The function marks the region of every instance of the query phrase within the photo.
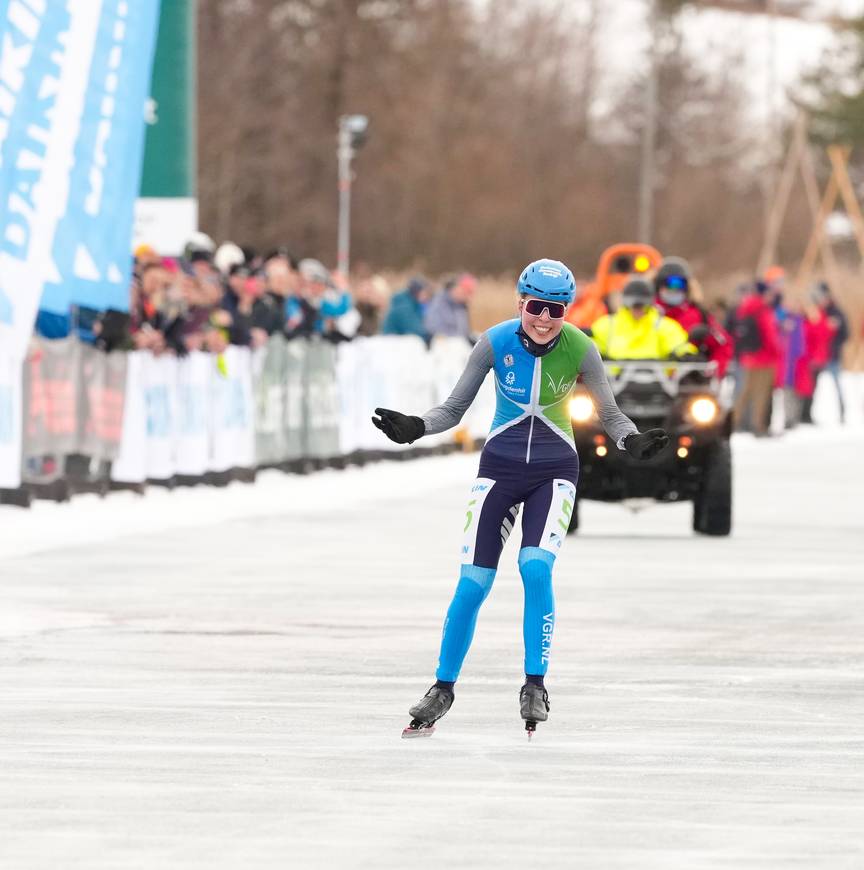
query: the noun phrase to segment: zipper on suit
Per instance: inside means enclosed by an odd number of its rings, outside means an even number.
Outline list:
[[[541,358],[535,358],[534,371],[532,377],[529,408],[530,422],[526,454],[526,464],[530,463],[531,443],[533,432],[535,416],[535,412],[539,404],[539,399],[541,380],[542,367]]]

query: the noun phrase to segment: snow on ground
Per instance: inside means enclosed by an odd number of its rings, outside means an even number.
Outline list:
[[[0,506],[0,558],[82,545],[94,545],[126,535],[157,534],[164,531],[202,528],[235,520],[282,515],[319,515],[390,501],[403,495],[408,487],[419,494],[430,488],[463,482],[472,474],[477,462],[476,456],[472,455],[445,465],[435,459],[382,462],[368,469],[350,468],[343,471],[329,470],[303,477],[286,475],[276,470],[260,472],[254,486],[234,482],[223,490],[207,487],[181,488],[171,491],[158,487],[148,487],[145,497],[131,492],[114,492],[104,499],[96,495],[79,495],[69,504],[36,501],[29,510]]]
[[[693,537],[688,505],[656,506],[635,515],[617,505],[583,504],[581,533],[568,540],[556,571],[558,618],[550,678],[551,716],[528,745],[517,712],[521,670],[521,586],[514,566],[518,535],[509,542],[450,713],[430,740],[400,741],[407,710],[431,682],[443,615],[456,581],[460,529],[477,455],[389,463],[301,478],[269,474],[250,486],[77,499],[70,505],[39,504],[30,512],[0,508],[0,866],[12,868],[292,867],[809,868],[864,867],[864,508],[864,430],[808,429],[774,441],[735,438],[735,531],[729,540]]]

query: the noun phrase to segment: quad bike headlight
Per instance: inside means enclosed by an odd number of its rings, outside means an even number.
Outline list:
[[[593,402],[590,397],[584,394],[578,394],[571,399],[569,405],[570,415],[572,420],[577,423],[586,423],[591,419],[594,413],[594,407]]]
[[[693,400],[690,404],[689,409],[689,413],[694,422],[700,425],[708,425],[715,421],[719,412],[719,407],[717,403],[713,398],[705,397],[701,397]]]

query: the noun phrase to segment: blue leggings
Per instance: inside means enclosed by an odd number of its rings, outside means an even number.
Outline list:
[[[499,459],[484,450],[478,477],[472,487],[465,523],[460,577],[445,620],[436,679],[453,682],[457,679],[472,640],[480,607],[491,590],[501,552],[518,514],[520,503],[524,506],[522,521],[523,538],[518,561],[524,592],[523,637],[525,652],[525,674],[544,675],[548,667],[555,616],[552,575],[555,559],[565,537],[574,502],[579,463],[574,455],[572,461],[528,464]]]

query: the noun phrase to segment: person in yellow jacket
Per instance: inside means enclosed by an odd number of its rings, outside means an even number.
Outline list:
[[[602,356],[608,359],[674,359],[698,353],[697,348],[689,342],[687,333],[677,321],[663,315],[653,306],[654,290],[646,280],[638,278],[629,281],[622,290],[621,307],[616,313],[602,316],[592,324],[591,333]]]

